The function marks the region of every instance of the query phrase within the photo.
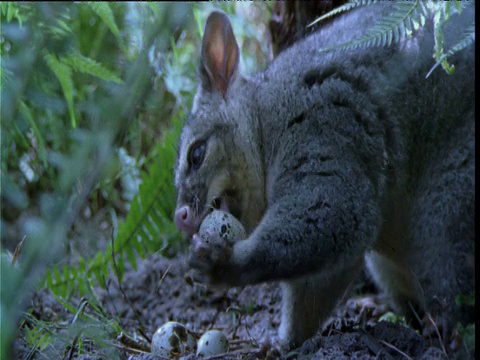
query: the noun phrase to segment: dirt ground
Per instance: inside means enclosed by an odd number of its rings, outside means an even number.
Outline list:
[[[67,348],[54,344],[43,351],[41,356],[33,356],[40,359],[49,358],[81,359],[85,360],[118,358],[123,359],[159,359],[149,353],[149,344],[144,338],[150,338],[158,327],[168,321],[176,321],[185,325],[199,336],[211,328],[220,329],[227,335],[230,344],[229,353],[213,358],[218,359],[365,359],[433,359],[464,358],[465,354],[461,355],[453,353],[449,345],[442,344],[436,337],[424,338],[411,328],[397,323],[378,320],[387,310],[377,295],[365,295],[350,298],[340,304],[322,332],[292,352],[280,354],[276,346],[276,336],[280,319],[281,292],[278,284],[267,284],[222,290],[213,290],[192,282],[182,256],[169,260],[157,254],[151,254],[145,260],[139,261],[137,270],[128,269],[120,289],[117,280],[112,277],[108,290],[97,289],[98,297],[110,317],[117,319],[128,336],[112,338],[113,343],[101,345],[96,342],[83,342],[83,354],[78,355],[74,347]],[[36,293],[31,301],[35,308],[34,316],[45,321],[71,321],[72,316],[45,290]],[[26,359],[29,350],[20,337],[15,346],[17,359]],[[195,359],[195,355],[188,355],[186,359]],[[467,358],[475,357],[471,353]]]

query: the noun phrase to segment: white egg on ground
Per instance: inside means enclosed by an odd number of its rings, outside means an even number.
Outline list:
[[[228,340],[225,334],[218,330],[210,330],[203,334],[200,338],[198,342],[197,351],[196,355],[200,357],[201,356],[210,356],[225,353],[228,351]]]
[[[192,332],[187,329],[182,323],[171,321],[164,324],[156,330],[152,338],[151,349],[152,354],[166,358],[171,358],[181,356],[190,353],[195,352],[196,348],[196,339]]]
[[[212,232],[217,234],[228,241],[230,245],[233,245],[234,241],[243,240],[246,238],[246,233],[244,228],[240,221],[233,216],[229,213],[221,210],[214,210],[205,217],[201,224],[198,232],[201,237],[203,237],[207,234]]]

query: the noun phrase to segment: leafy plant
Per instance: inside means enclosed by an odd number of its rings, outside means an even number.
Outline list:
[[[464,326],[460,323],[458,324],[457,325],[458,332],[461,337],[462,337],[466,348],[470,353],[474,353],[475,351],[475,323]]]
[[[96,298],[98,287],[107,289],[113,274],[120,283],[127,263],[135,267],[139,258],[157,250],[169,256],[181,248],[180,237],[172,222],[176,194],[173,185],[173,168],[176,155],[176,143],[185,114],[191,103],[195,87],[196,63],[190,59],[196,56],[201,33],[188,31],[185,26],[192,4],[84,3],[5,3],[1,5],[2,23],[1,61],[2,119],[2,249],[2,258],[10,258],[9,251],[24,237],[24,242],[15,258],[18,264],[2,261],[2,297],[1,301],[2,331],[1,358],[10,358],[16,326],[33,290],[43,287],[54,293],[58,301],[69,312],[70,321],[55,318],[52,322],[37,318],[32,308],[23,313],[19,322],[21,339],[32,349],[28,356],[42,355],[53,358],[87,353],[92,344],[105,344],[105,358],[116,358],[113,340],[122,330],[114,314],[107,313]],[[87,237],[88,221],[103,212],[108,215],[114,231],[104,241],[97,228]],[[204,20],[211,9],[207,6],[193,6],[195,16]],[[243,6],[226,5],[226,11],[236,11]]]
[[[43,284],[67,301],[80,293],[94,296],[95,277],[100,285],[104,285],[112,264],[103,260],[113,253],[98,252],[92,260],[71,252],[68,265],[61,264],[72,228],[89,202],[91,192],[103,178],[112,176],[112,167],[119,135],[125,132],[132,119],[143,117],[153,96],[159,96],[152,88],[150,68],[147,51],[139,52],[136,44],[124,42],[120,24],[109,36],[108,30],[114,29],[114,20],[125,19],[125,5],[108,3],[93,8],[87,4],[32,3],[28,4],[2,3],[2,178],[2,248],[15,246],[19,234],[26,239],[15,268],[2,261],[1,303],[2,327],[2,358],[10,358],[11,345],[15,334],[15,324],[31,290],[38,287],[40,277],[49,274]],[[162,6],[154,25],[145,24],[144,43],[147,48],[159,38],[170,36],[173,27],[184,21],[188,4]],[[26,330],[25,338],[36,352],[48,347],[48,338],[43,332]],[[103,39],[91,48],[84,46],[84,38],[91,46],[91,39]],[[26,222],[19,223],[15,217],[25,215]],[[180,10],[180,14],[170,20],[167,16]],[[162,106],[162,97],[156,97],[157,106]],[[13,233],[5,231],[7,226],[16,229]],[[119,248],[117,254],[123,256],[124,248]]]
[[[341,50],[346,50],[376,46],[389,46],[393,43],[397,43],[405,40],[411,37],[413,33],[425,26],[427,18],[433,18],[435,43],[433,51],[433,56],[437,62],[426,75],[427,78],[440,63],[444,69],[448,74],[452,74],[454,70],[454,66],[449,64],[447,60],[452,55],[473,43],[475,39],[475,22],[469,27],[462,38],[445,53],[443,48],[444,42],[444,37],[443,28],[448,22],[451,16],[456,13],[461,13],[463,7],[471,5],[461,1],[446,1],[436,2],[417,0],[416,1],[400,2],[395,3],[394,10],[388,15],[379,19],[379,21],[362,35],[348,42],[335,46],[324,48],[319,51],[329,51],[334,49]],[[378,0],[354,0],[336,8],[314,21],[310,26],[331,17],[358,7],[367,6],[378,3]]]
[[[463,339],[466,349],[471,353],[475,353],[475,323],[463,325],[459,322],[457,325],[457,329],[459,334]],[[461,295],[457,295],[455,298],[456,305],[460,307],[468,307],[474,309],[475,305],[475,291],[473,291],[469,294]]]
[[[443,40],[443,36],[436,36],[435,57],[437,61],[427,74],[426,77],[429,77],[432,72],[441,64],[447,73],[452,74],[455,68],[453,65],[449,65],[447,58],[451,56],[470,45],[474,43],[475,39],[475,24],[473,24],[468,27],[464,33],[463,37],[454,45],[450,48],[448,52],[444,53],[442,44]]]
[[[100,251],[89,261],[81,258],[78,264],[72,265],[65,265],[62,270],[55,266],[48,271],[46,279],[48,287],[58,296],[66,298],[76,290],[80,296],[92,295],[93,280],[95,278],[98,284],[104,287],[114,259],[119,282],[122,280],[125,267],[124,260],[128,259],[131,265],[136,269],[137,257],[145,258],[146,253],[160,251],[165,254],[174,253],[178,250],[179,235],[172,220],[173,209],[175,202],[175,190],[173,186],[173,168],[176,155],[176,143],[182,125],[178,117],[173,121],[173,128],[166,133],[164,141],[158,144],[158,155],[149,167],[149,172],[142,172],[139,192],[133,199],[129,213],[125,221],[120,223],[114,241],[109,243],[105,251]]]
[[[379,317],[378,321],[384,321],[401,324],[407,324],[406,320],[404,316],[401,316],[391,311],[389,311]]]

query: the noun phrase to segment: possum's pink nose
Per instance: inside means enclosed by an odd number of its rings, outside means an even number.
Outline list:
[[[200,223],[199,218],[195,218],[193,211],[189,206],[185,205],[177,209],[175,213],[175,220],[177,228],[181,231],[186,233],[191,236],[197,232]]]

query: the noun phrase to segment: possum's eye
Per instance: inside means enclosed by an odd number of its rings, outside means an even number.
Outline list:
[[[206,144],[204,141],[200,141],[195,143],[191,146],[189,150],[188,159],[189,167],[194,170],[198,169],[202,163],[205,155],[206,148]]]

